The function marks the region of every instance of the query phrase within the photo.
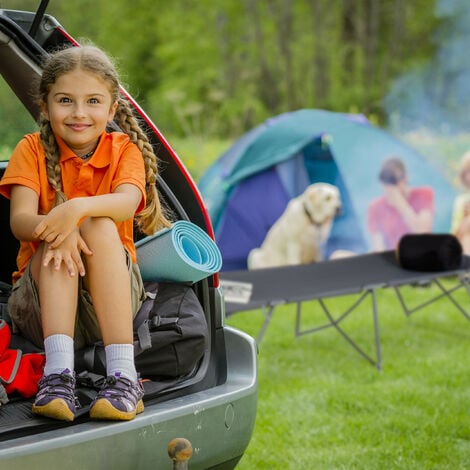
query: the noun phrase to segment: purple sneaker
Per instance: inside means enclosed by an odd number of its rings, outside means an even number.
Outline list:
[[[78,402],[75,393],[75,376],[70,374],[70,369],[65,369],[62,373],[43,376],[39,382],[39,389],[32,407],[32,412],[39,415],[60,420],[69,421],[73,421],[75,416],[75,412]]]
[[[91,404],[90,413],[90,417],[94,419],[113,420],[132,420],[136,415],[144,411],[144,406],[142,398],[144,394],[143,388],[140,382],[133,382],[125,377],[120,376],[120,374],[114,374],[116,375],[107,377],[103,386],[96,397]]]

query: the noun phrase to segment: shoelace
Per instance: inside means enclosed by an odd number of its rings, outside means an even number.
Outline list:
[[[135,388],[131,381],[122,377],[108,376],[106,379],[105,384],[99,394],[101,396],[113,398],[121,398],[132,399],[136,400],[139,398],[132,392]],[[108,388],[108,386],[112,386],[112,388]]]
[[[62,396],[67,399],[74,402],[77,409],[81,406],[79,401],[75,394],[75,381],[73,376],[64,371],[60,374],[52,374],[42,377],[39,383],[40,390],[37,397],[39,399],[39,395],[44,396],[49,394],[53,395]]]
[[[47,376],[42,377],[39,384],[40,386],[44,385],[46,390],[52,387],[58,387],[63,388],[65,393],[73,395],[74,389],[74,381],[73,377],[69,374],[65,373],[59,374],[51,374]]]

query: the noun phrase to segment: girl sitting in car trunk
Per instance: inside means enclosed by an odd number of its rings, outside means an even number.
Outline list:
[[[138,124],[127,101],[120,96],[118,76],[112,63],[104,52],[92,45],[60,50],[47,58],[39,85],[40,131],[25,136],[16,147],[0,184],[0,194],[10,198],[10,223],[12,231],[19,240],[18,269],[13,276],[14,287],[9,302],[9,312],[16,330],[45,351],[46,363],[33,408],[33,413],[61,420],[73,421],[76,408],[74,362],[74,350],[102,339],[105,345],[107,373],[105,384],[91,405],[90,416],[95,419],[130,420],[143,410],[143,389],[138,379],[134,362],[132,321],[144,297],[143,285],[137,264],[133,237],[134,215],[143,233],[149,234],[171,225],[160,204],[156,188],[157,159],[145,134]],[[107,132],[107,124],[114,120],[123,132]]]

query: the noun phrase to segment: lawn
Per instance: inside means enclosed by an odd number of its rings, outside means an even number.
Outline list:
[[[447,300],[442,300],[406,318],[393,291],[386,288],[379,293],[378,300],[380,316],[383,371],[379,371],[363,359],[332,329],[294,339],[295,309],[294,305],[278,307],[259,349],[259,402],[257,419],[252,441],[238,468],[242,470],[265,469],[361,469],[457,470],[470,468],[470,323]],[[172,141],[174,146],[197,181],[209,164],[229,146],[229,142],[220,142],[189,139]],[[373,333],[370,312],[363,307],[344,322],[345,329],[369,354],[373,355]],[[256,337],[264,318],[261,310],[233,315],[226,322]],[[406,292],[407,298],[417,302],[432,295],[433,287],[413,287]],[[304,305],[306,326],[312,326],[320,321],[317,305],[312,302]],[[350,298],[340,298],[329,301],[330,308],[343,311]],[[462,291],[456,294],[470,309],[468,295]],[[461,149],[457,149],[450,170],[454,171]]]
[[[441,300],[407,318],[403,313],[392,289],[383,289],[378,296],[384,371],[379,371],[361,357],[332,329],[294,339],[295,310],[293,305],[278,308],[259,347],[259,400],[257,420],[252,441],[237,469],[247,469],[466,469],[470,468],[470,323],[446,300]],[[373,355],[373,335],[370,311],[367,304],[345,321],[344,328]],[[226,322],[255,336],[264,318],[260,310],[232,315]],[[432,287],[413,287],[406,290],[405,295],[412,305],[435,292]],[[313,301],[304,305],[304,317],[310,327],[320,321],[320,312]],[[341,310],[350,297],[329,300],[330,308]],[[467,293],[462,290],[455,295],[469,305]]]

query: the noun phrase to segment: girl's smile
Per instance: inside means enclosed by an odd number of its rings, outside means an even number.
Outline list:
[[[112,99],[108,84],[95,74],[77,69],[59,77],[49,90],[47,102],[42,104],[43,111],[49,120],[53,130],[71,149],[76,155],[82,155],[94,150],[101,134],[105,131],[107,123],[113,119],[117,104]]]

